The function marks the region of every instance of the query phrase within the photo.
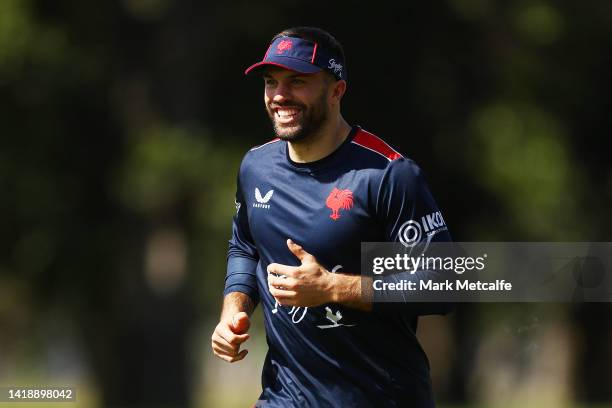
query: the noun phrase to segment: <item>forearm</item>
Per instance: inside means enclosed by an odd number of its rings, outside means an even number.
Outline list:
[[[339,273],[332,274],[333,279],[332,288],[332,299],[334,303],[338,303],[353,308],[365,311],[371,311],[372,307],[371,284],[366,283],[372,279],[368,278],[365,278],[359,275],[351,275]]]
[[[251,297],[244,293],[240,292],[229,292],[224,298],[221,314],[221,320],[229,316],[233,316],[237,313],[244,312],[249,316],[254,312],[255,304]]]

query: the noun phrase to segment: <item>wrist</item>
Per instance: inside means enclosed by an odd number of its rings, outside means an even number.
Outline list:
[[[328,303],[339,303],[340,299],[340,291],[338,287],[339,285],[339,279],[338,279],[340,275],[336,274],[337,273],[328,272],[329,276],[329,287],[328,292],[329,296]]]
[[[254,303],[252,299],[246,294],[241,292],[230,292],[225,296],[220,318],[221,321],[229,321],[231,324],[234,315],[240,312],[245,312],[249,316],[251,315],[254,309]]]
[[[362,277],[359,275],[354,275],[335,273],[330,278],[330,282],[334,282],[330,286],[329,295],[331,303],[336,303],[365,311],[371,311],[372,307],[371,298],[366,285],[366,293],[362,295]]]
[[[352,302],[357,299],[353,299],[355,293],[359,293],[359,277],[357,276],[338,273],[330,273],[330,279],[331,283],[329,292],[330,302],[333,303],[339,303]]]

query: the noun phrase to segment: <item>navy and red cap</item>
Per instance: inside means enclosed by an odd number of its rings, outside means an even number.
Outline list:
[[[329,50],[315,42],[299,38],[286,36],[281,36],[272,41],[267,50],[263,60],[253,65],[246,69],[245,74],[248,74],[255,69],[264,66],[269,65],[278,66],[283,68],[301,73],[308,74],[319,72],[325,70],[329,72],[339,80],[347,80],[345,64],[340,55]]]

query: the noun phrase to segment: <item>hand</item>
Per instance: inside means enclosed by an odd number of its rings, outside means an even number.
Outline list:
[[[333,302],[334,274],[330,272],[317,262],[316,258],[307,252],[299,245],[298,245],[288,238],[287,245],[290,251],[301,261],[301,265],[297,267],[275,263],[271,263],[267,268],[268,274],[268,284],[270,292],[275,299],[282,305],[301,307],[309,307],[318,306],[322,304]],[[270,274],[276,274],[281,276],[275,276]]]
[[[211,338],[213,351],[216,356],[231,363],[239,361],[243,359],[248,353],[247,349],[240,351],[240,346],[250,338],[247,332],[250,327],[250,321],[248,315],[243,312],[239,312],[228,318],[222,318],[216,327]]]

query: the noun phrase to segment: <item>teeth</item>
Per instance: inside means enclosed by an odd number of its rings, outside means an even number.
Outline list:
[[[298,111],[297,109],[280,109],[276,112],[279,117],[287,117],[295,115],[299,112]]]

